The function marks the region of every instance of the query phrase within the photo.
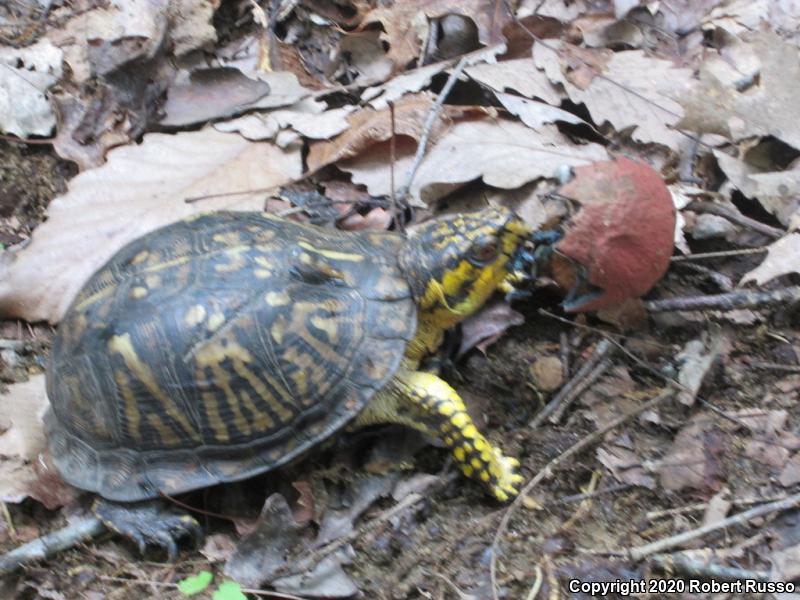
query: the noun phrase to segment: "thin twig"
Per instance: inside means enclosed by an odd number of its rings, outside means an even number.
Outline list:
[[[672,548],[679,547],[690,541],[703,537],[718,530],[744,524],[749,520],[792,508],[800,504],[800,492],[781,500],[761,505],[717,522],[713,523],[650,543],[629,549],[629,555],[632,560],[637,562],[651,555],[663,552]]]
[[[739,249],[735,250],[699,253],[683,256],[674,256],[671,258],[671,262],[688,262],[709,259],[721,258],[763,253],[768,251],[769,247],[767,246],[761,246],[763,247]]]
[[[571,358],[571,350],[569,340],[569,335],[565,330],[559,333],[559,354],[562,370],[562,376],[565,381],[569,379],[571,370],[570,360]]]
[[[637,487],[636,484],[626,483],[620,483],[608,487],[593,491],[565,496],[555,501],[559,504],[564,504],[577,502],[608,494],[611,494]]]
[[[396,145],[396,133],[395,110],[394,102],[387,101],[390,113],[391,130],[390,145],[390,194],[393,218],[395,226],[400,233],[405,233],[405,229],[403,221],[400,216],[400,208],[397,201],[395,186]]]
[[[774,239],[780,238],[786,234],[786,231],[767,225],[756,220],[745,216],[721,204],[708,201],[694,200],[684,209],[690,211],[707,213],[722,217],[731,222],[752,230]]]
[[[608,354],[613,348],[611,344],[608,340],[604,339],[599,342],[590,358],[585,362],[572,379],[565,384],[561,389],[536,416],[528,425],[529,429],[534,429],[540,426],[550,415],[554,415],[560,404],[568,402],[572,402],[578,395],[572,396],[573,390],[580,387],[598,365]],[[577,393],[582,393],[585,387]]]
[[[790,303],[800,301],[800,286],[792,286],[769,291],[753,290],[745,290],[714,295],[688,296],[649,301],[644,302],[645,309],[652,312],[707,310],[720,310],[725,311],[748,308],[759,308],[773,304]]]
[[[734,289],[734,285],[730,277],[703,265],[697,264],[693,262],[678,262],[677,265],[683,268],[705,276],[719,287],[722,292],[732,292]]]
[[[70,548],[80,543],[94,538],[107,530],[104,524],[96,517],[91,516],[72,523],[67,527],[35,539],[0,556],[0,576],[13,572],[26,564],[51,557],[62,550]]]
[[[547,463],[524,487],[518,495],[505,511],[492,542],[490,560],[490,577],[493,600],[499,600],[497,580],[497,558],[500,542],[508,527],[511,518],[524,500],[538,484],[552,476],[555,469],[572,457],[602,439],[607,433],[666,400],[674,396],[675,390],[668,389],[619,417],[605,426],[584,437],[564,452]]]
[[[747,364],[750,368],[780,372],[793,373],[800,373],[800,365],[792,365],[770,362],[751,362]]]
[[[681,515],[704,511],[708,508],[708,502],[702,502],[678,507],[674,508],[651,511],[646,514],[646,518],[651,521],[661,518]],[[745,506],[767,502],[771,502],[785,499],[787,496],[783,494],[779,496],[768,498],[734,498],[729,501],[732,506]]]
[[[448,79],[430,110],[423,126],[417,148],[412,165],[407,174],[404,185],[397,192],[397,201],[400,206],[403,206],[408,195],[415,176],[422,162],[432,129],[442,109],[444,102],[461,74],[470,60],[464,55],[459,61],[455,67],[451,72]]]
[[[612,363],[610,357],[605,357],[589,372],[585,378],[576,385],[570,393],[566,395],[560,403],[556,406],[548,420],[551,424],[556,424],[560,422],[565,411],[591,386],[608,370]]]
[[[746,580],[765,581],[770,581],[770,573],[763,571],[754,571],[725,566],[713,563],[706,563],[701,559],[697,559],[681,554],[673,554],[669,555],[657,555],[650,558],[650,562],[668,573],[678,572],[696,578],[730,581]]]

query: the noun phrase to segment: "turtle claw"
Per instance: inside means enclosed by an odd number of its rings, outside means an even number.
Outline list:
[[[498,501],[505,502],[514,499],[519,493],[519,485],[525,480],[518,472],[520,463],[516,458],[504,456],[499,449],[495,449],[495,459],[499,474],[491,485],[491,492]]]
[[[202,529],[197,521],[192,517],[156,501],[133,503],[118,503],[105,500],[97,500],[93,509],[95,513],[109,529],[131,540],[136,544],[140,554],[144,554],[148,545],[157,546],[164,549],[170,562],[174,562],[178,554],[177,540],[186,537],[191,537],[195,544],[199,545],[203,537]]]

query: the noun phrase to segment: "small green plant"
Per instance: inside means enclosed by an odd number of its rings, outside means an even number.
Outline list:
[[[213,595],[212,600],[247,600],[246,596],[241,590],[241,586],[237,583],[233,581],[226,581],[221,583]]]
[[[178,588],[181,593],[187,596],[191,596],[199,593],[205,590],[213,580],[213,573],[204,570],[194,575],[188,577],[178,582]]]

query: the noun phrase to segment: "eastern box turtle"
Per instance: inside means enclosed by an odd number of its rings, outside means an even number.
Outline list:
[[[408,237],[388,232],[346,232],[301,224],[258,213],[222,212],[207,214],[163,227],[128,244],[95,273],[72,303],[58,329],[47,371],[47,390],[52,407],[44,422],[55,467],[68,483],[103,496],[100,513],[111,527],[140,542],[156,542],[170,547],[170,536],[192,528],[189,517],[158,520],[150,499],[246,478],[281,466],[349,425],[400,423],[436,436],[449,447],[464,474],[483,483],[494,497],[504,502],[518,493],[517,461],[504,455],[477,430],[455,390],[436,375],[419,370],[420,361],[440,346],[444,331],[476,311],[498,288],[507,289],[513,279],[514,265],[532,232],[510,211],[492,208],[470,215],[456,215],[428,222]]]

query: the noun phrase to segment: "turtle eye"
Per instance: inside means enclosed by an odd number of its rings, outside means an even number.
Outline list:
[[[497,238],[488,238],[486,239],[478,240],[471,249],[468,259],[473,265],[481,267],[485,266],[496,258],[498,254],[499,244]]]

